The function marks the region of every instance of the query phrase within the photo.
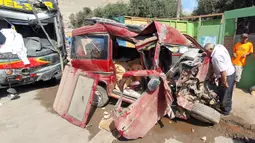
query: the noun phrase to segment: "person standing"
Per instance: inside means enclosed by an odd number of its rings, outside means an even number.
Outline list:
[[[242,74],[243,69],[246,64],[246,60],[249,55],[253,54],[253,44],[249,42],[248,41],[248,34],[245,33],[241,35],[241,41],[235,44],[233,51],[233,56],[232,61],[236,69],[236,74],[235,85],[236,87],[236,83],[240,82]]]
[[[71,46],[72,42],[72,40],[70,36],[68,38],[68,45]]]
[[[235,69],[232,63],[231,58],[231,57],[228,51],[224,46],[219,44],[217,45],[211,43],[207,43],[209,44],[206,44],[204,48],[205,48],[207,55],[211,57],[211,62],[213,66],[214,72],[219,80],[219,95],[218,93],[219,96],[221,107],[220,107],[223,114],[225,115],[229,115],[232,109],[232,98],[234,86],[235,78]]]

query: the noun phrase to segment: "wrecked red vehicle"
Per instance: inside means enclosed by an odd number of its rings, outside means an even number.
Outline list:
[[[130,139],[134,139],[145,136],[148,131],[166,114],[170,119],[177,117],[188,120],[190,114],[196,118],[211,123],[218,123],[220,116],[218,112],[204,103],[202,98],[198,96],[194,98],[185,95],[189,90],[184,90],[182,87],[186,85],[191,86],[186,83],[190,79],[198,78],[198,84],[203,84],[206,79],[209,67],[209,58],[204,57],[201,50],[201,46],[193,39],[187,35],[183,35],[176,29],[154,21],[139,33],[128,26],[113,22],[109,22],[97,20],[94,20],[91,25],[79,28],[73,31],[73,44],[71,52],[71,66],[66,66],[54,104],[55,111],[70,122],[81,127],[85,127],[90,112],[91,104],[102,108],[108,101],[108,96],[119,99],[113,112],[113,118],[117,129],[123,137]],[[172,62],[172,55],[176,48],[180,50],[187,49],[176,63]],[[193,66],[197,71],[183,70],[184,61]],[[120,40],[132,43],[134,47],[124,47],[118,42]],[[195,73],[193,78],[189,74],[187,80],[183,80],[185,73],[183,71]],[[123,101],[133,104],[126,108],[120,107]],[[201,59],[200,63],[193,59]],[[189,47],[194,53],[190,52]]]

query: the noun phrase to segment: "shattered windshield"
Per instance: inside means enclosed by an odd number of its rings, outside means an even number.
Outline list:
[[[85,35],[83,36],[75,36],[73,37],[72,46],[72,58],[85,59],[107,59],[108,55],[108,36],[103,35],[89,36]]]

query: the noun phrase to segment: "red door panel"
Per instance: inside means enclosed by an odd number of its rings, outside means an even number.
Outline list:
[[[171,92],[168,86],[165,78],[155,71],[148,71],[144,70],[146,71],[142,71],[128,72],[122,76],[124,77],[131,76],[155,76],[160,77],[161,83],[157,89],[151,92],[147,90],[132,104],[127,108],[121,108],[122,98],[120,98],[115,107],[113,114],[114,122],[117,129],[124,138],[131,139],[136,139],[142,137],[144,137],[157,122],[159,120],[165,115],[167,114],[172,117],[172,113],[171,106],[173,99],[171,95]]]
[[[73,68],[69,66],[66,66],[60,85],[57,94],[56,98],[54,102],[54,109],[59,115],[67,120],[73,124],[83,128],[85,128],[88,118],[93,100],[95,91],[98,83],[98,77],[97,75],[89,74],[81,70]]]

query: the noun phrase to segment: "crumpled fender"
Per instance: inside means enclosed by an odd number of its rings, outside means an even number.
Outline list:
[[[122,108],[121,106],[122,100],[122,96],[117,102],[113,111],[113,117],[115,125],[120,134],[124,137],[128,139],[136,139],[142,137],[144,137],[157,122],[159,120],[164,116],[168,114],[171,118],[175,118],[174,117],[171,107],[173,100],[172,95],[171,97],[171,92],[167,84],[166,77],[162,74],[155,71],[141,70],[143,71],[130,71],[123,75],[124,79],[131,76],[157,76],[161,78],[161,83],[157,89],[153,91],[146,90],[139,99],[138,99],[132,104],[127,108]]]

